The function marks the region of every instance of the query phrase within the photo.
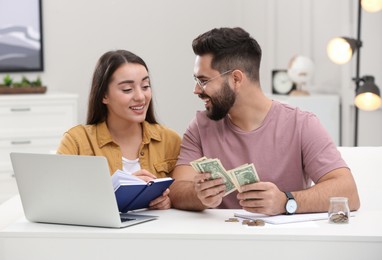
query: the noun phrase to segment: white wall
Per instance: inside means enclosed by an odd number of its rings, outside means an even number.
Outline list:
[[[356,0],[287,0],[200,0],[188,1],[166,0],[114,0],[104,1],[82,0],[44,0],[43,5],[43,21],[45,69],[42,73],[11,74],[15,78],[25,75],[32,77],[39,74],[50,91],[62,91],[75,92],[80,95],[79,114],[80,123],[85,123],[88,95],[92,73],[98,57],[108,50],[121,48],[130,50],[141,56],[147,63],[151,72],[157,114],[160,121],[182,134],[197,109],[203,109],[202,102],[192,94],[194,84],[192,78],[194,55],[191,48],[191,41],[198,35],[214,27],[241,26],[252,34],[259,42],[263,50],[263,60],[261,70],[261,79],[264,92],[270,92],[270,82],[271,70],[277,68],[286,68],[289,60],[294,54],[309,55],[315,62],[315,76],[310,92],[338,94],[342,96],[343,109],[342,116],[342,145],[353,145],[353,127],[352,102],[354,95],[354,83],[350,80],[354,73],[354,64],[336,65],[330,62],[326,55],[326,44],[333,36],[346,36],[355,37],[355,14]],[[382,12],[371,14],[364,13],[363,29],[362,70],[376,77],[376,83],[382,88],[382,31],[379,27],[382,23]],[[382,145],[382,110],[360,115],[360,132],[359,145]]]

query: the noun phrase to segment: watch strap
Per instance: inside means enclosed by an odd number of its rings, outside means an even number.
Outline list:
[[[284,192],[288,200],[293,199],[294,199],[294,196],[290,193],[292,192]]]
[[[285,205],[286,215],[291,215],[295,213],[295,210],[294,212],[290,212],[289,213],[288,208],[287,206],[289,201],[292,200],[295,202],[294,196],[293,196],[291,192],[284,192],[287,198],[287,201]]]

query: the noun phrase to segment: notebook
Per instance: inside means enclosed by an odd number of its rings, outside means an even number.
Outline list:
[[[46,154],[20,153],[12,152],[10,156],[25,216],[29,221],[35,222],[103,227],[120,228],[125,227],[156,219],[156,216],[133,213],[120,213],[118,209],[109,171],[107,159],[101,156],[89,156]]]

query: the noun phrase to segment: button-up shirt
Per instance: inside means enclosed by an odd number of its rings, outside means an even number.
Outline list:
[[[88,155],[97,156],[103,156],[107,158],[111,176],[117,169],[122,170],[122,153],[118,144],[114,142],[105,122],[94,125],[78,125],[65,132],[57,151],[60,154]],[[143,133],[142,142],[139,149],[139,161],[141,168],[147,170],[158,177],[169,177],[174,169],[177,159],[179,153],[181,140],[179,136],[175,131],[158,124],[151,124],[145,121],[142,124]]]

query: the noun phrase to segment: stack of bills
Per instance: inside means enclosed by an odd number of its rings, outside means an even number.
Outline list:
[[[224,196],[225,196],[236,190],[241,191],[240,187],[247,184],[258,182],[260,181],[257,172],[253,163],[249,164],[245,164],[231,170],[226,171],[218,158],[212,159],[202,157],[190,163],[193,168],[198,172],[207,172],[211,173],[212,179],[223,178],[226,188]]]

